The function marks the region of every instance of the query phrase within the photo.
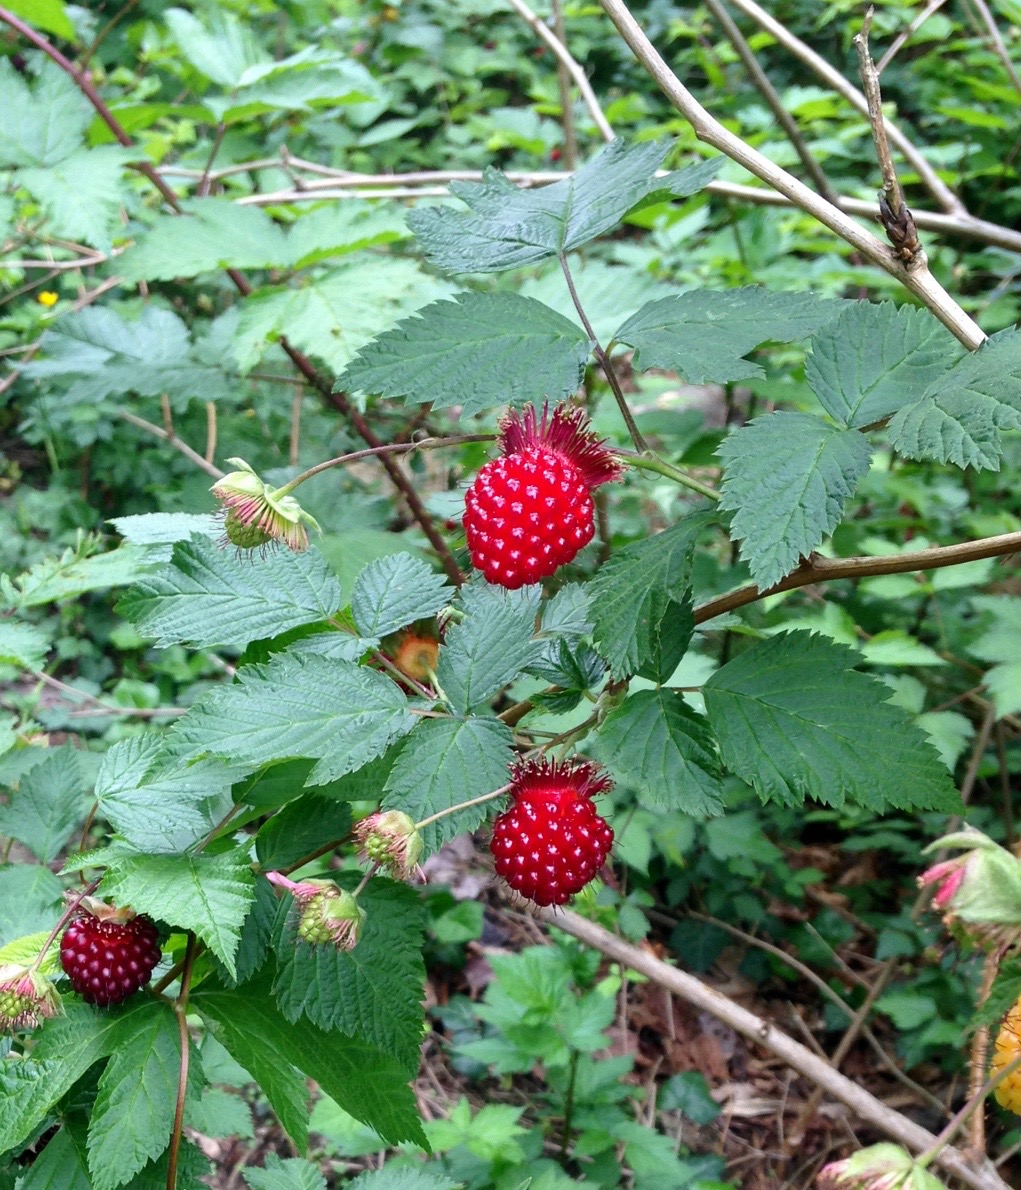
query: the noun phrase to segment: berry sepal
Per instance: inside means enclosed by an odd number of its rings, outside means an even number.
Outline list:
[[[509,455],[531,450],[548,451],[571,463],[588,489],[621,479],[624,471],[622,464],[590,427],[585,411],[581,407],[559,404],[551,413],[546,402],[540,415],[533,404],[519,412],[512,410],[501,420],[499,443],[504,454]]]
[[[222,505],[226,541],[240,549],[256,549],[278,540],[296,553],[307,549],[309,541],[306,525],[319,529],[318,523],[285,488],[272,489],[243,458],[232,458],[227,461],[239,468],[218,480],[210,489]]]
[[[365,916],[354,895],[328,880],[310,879],[294,882],[280,872],[267,872],[267,879],[276,886],[290,892],[298,907],[298,936],[311,945],[333,944],[338,950],[353,950],[360,937]]]
[[[60,1010],[60,999],[52,983],[37,971],[19,964],[0,964],[0,1034],[36,1028],[42,1020],[56,1015]]]

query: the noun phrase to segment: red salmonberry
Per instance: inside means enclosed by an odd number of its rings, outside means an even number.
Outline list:
[[[501,426],[500,443],[503,455],[482,467],[466,496],[465,531],[471,560],[490,582],[512,590],[550,576],[562,565],[572,560],[594,535],[594,508],[591,492],[598,485],[619,478],[623,468],[589,429],[583,410],[562,405],[551,413],[544,405],[540,419],[533,405],[521,413],[511,412]]]
[[[129,910],[120,910],[91,901],[90,906],[71,920],[63,935],[60,946],[61,964],[73,987],[87,1002],[102,1006],[119,1003],[148,983],[161,955],[157,928],[147,916],[136,916]]]
[[[512,769],[512,805],[495,820],[490,847],[495,859],[495,870],[513,889],[540,905],[561,905],[590,882],[607,859],[614,838],[612,829],[596,810],[591,797],[612,788],[612,780],[593,763],[586,761],[557,762],[545,760],[521,762]]]

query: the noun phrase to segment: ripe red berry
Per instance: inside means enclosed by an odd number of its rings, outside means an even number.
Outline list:
[[[490,847],[495,859],[495,869],[511,888],[540,905],[562,904],[589,883],[603,865],[613,843],[613,831],[593,806],[592,797],[612,788],[612,780],[593,763],[585,761],[560,762],[545,760],[519,763],[512,771],[512,805],[495,820]]]
[[[490,582],[512,590],[550,576],[562,565],[572,560],[594,535],[594,505],[590,491],[598,485],[619,478],[623,468],[588,427],[583,410],[562,405],[550,413],[545,405],[540,419],[533,405],[519,413],[511,412],[501,426],[500,443],[503,455],[483,466],[467,494],[464,522],[471,561]]]
[[[74,989],[88,1002],[102,1006],[119,1003],[147,984],[161,957],[157,928],[147,916],[126,916],[131,911],[114,909],[100,904],[96,911],[88,909],[72,919],[64,932],[60,946],[61,964]]]

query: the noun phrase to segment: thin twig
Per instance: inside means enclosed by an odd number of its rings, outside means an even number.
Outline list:
[[[938,1138],[834,1069],[828,1063],[768,1021],[753,1014],[701,980],[662,961],[646,950],[627,942],[569,909],[540,909],[539,919],[595,948],[625,968],[631,968],[731,1027],[738,1033],[778,1056],[789,1066],[824,1088],[829,1095],[848,1106],[854,1116],[911,1150],[932,1152]],[[933,1156],[933,1162],[975,1190],[1010,1190],[987,1159],[976,1165],[955,1148],[946,1146]]]
[[[869,116],[866,97],[837,70],[780,22],[753,0],[732,0],[733,4],[747,15],[815,73],[862,114]],[[960,200],[944,182],[907,135],[888,118],[885,125],[889,137],[942,208],[947,211],[958,212],[964,209]]]
[[[749,145],[714,118],[683,85],[651,43],[623,0],[600,0],[601,5],[633,52],[661,89],[686,119],[699,139],[724,153],[778,191],[786,195],[799,207],[835,232],[903,284],[969,349],[976,349],[987,338],[980,327],[946,291],[927,268],[911,270],[882,242],[810,188]],[[735,0],[744,10],[751,0]]]
[[[113,409],[111,414],[167,442],[198,467],[216,479],[222,478],[225,473],[185,443],[178,437],[159,426],[125,410]]]
[[[784,104],[742,33],[721,0],[705,0],[706,5],[721,26],[752,81],[790,142],[808,175],[819,192],[831,203],[835,202],[836,195],[823,169],[810,152],[796,122]]]
[[[878,74],[871,57],[868,40],[875,9],[870,6],[866,13],[861,30],[853,39],[859,61],[859,67],[868,107],[874,143],[883,180],[880,204],[882,221],[892,244],[909,269],[927,267],[927,261],[918,239],[911,213],[906,206],[890,152],[882,110],[882,99]]]
[[[877,65],[877,72],[880,76],[905,43],[947,0],[930,0],[930,2],[894,40]]]
[[[1021,550],[1021,531],[946,546],[887,556],[862,556],[830,559],[815,555],[804,561],[800,567],[774,586],[763,590],[751,584],[710,600],[695,609],[695,623],[700,624],[725,613],[775,594],[820,582],[881,575],[918,572],[942,568],[980,559],[1005,556]]]
[[[558,86],[561,106],[561,120],[564,137],[563,159],[566,168],[572,170],[578,167],[578,145],[571,90],[571,74],[566,62],[558,56],[557,65]],[[567,50],[567,41],[562,0],[552,0],[553,32],[560,44]]]
[[[303,399],[303,387],[300,383],[294,385],[294,392],[292,397],[288,457],[290,466],[297,467],[299,461],[300,449],[301,418]]]
[[[643,455],[649,452],[648,445],[637,426],[611,362],[600,344],[590,321],[581,303],[565,254],[561,252],[559,260],[574,306],[585,330],[594,345],[593,352],[608,382],[636,450]]]
[[[994,51],[1000,59],[1015,89],[1021,92],[1021,77],[1013,63],[1006,45],[994,18],[985,0],[971,0],[988,32]]]
[[[206,462],[212,464],[215,455],[217,440],[217,412],[215,402],[207,401],[205,405],[207,417],[207,435],[205,457]]]
[[[583,69],[553,32],[536,15],[523,0],[509,0],[510,4],[551,50],[573,78],[597,128],[605,141],[609,142],[615,139],[615,134],[605,116]]]

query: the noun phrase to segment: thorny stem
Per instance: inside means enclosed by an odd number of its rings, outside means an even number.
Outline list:
[[[419,830],[441,819],[454,813],[473,806],[486,803],[506,794],[511,788],[511,784],[509,783],[496,790],[478,797],[458,804],[438,812],[416,823],[414,829]]]
[[[643,453],[648,452],[648,447],[633,418],[619,381],[608,357],[600,344],[590,321],[580,301],[565,253],[560,253],[558,258],[572,301],[587,334],[594,345],[593,352],[603,372],[612,391],[631,438],[638,452]]]
[[[190,1037],[187,1022],[187,1005],[193,964],[196,953],[196,936],[189,931],[179,994],[174,1009],[178,1022],[181,1052],[177,1092],[173,1125],[168,1153],[166,1190],[176,1190],[178,1162],[183,1129],[183,1122],[190,1055]]]
[[[496,434],[474,434],[432,438],[425,438],[414,442],[385,444],[348,453],[320,463],[306,470],[273,493],[274,499],[288,494],[309,479],[327,470],[366,458],[388,455],[401,455],[411,453],[417,450],[428,450],[471,443],[494,441]]]

